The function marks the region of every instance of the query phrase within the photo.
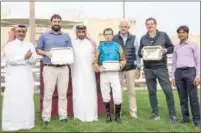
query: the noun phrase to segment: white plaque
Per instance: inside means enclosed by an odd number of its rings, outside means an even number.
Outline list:
[[[102,66],[107,70],[104,71],[119,71],[120,69],[120,65],[119,61],[104,61]]]
[[[61,48],[52,48],[50,52],[51,52],[52,56],[51,59],[51,63],[57,65],[70,64],[74,63],[74,56],[73,49],[70,47],[63,47]]]
[[[155,61],[160,60],[162,59],[162,54],[161,53],[162,47],[160,46],[147,46],[143,47],[143,60],[157,60]]]

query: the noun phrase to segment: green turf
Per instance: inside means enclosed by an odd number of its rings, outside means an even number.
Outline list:
[[[59,122],[58,117],[52,117],[51,122],[47,128],[43,128],[40,114],[39,109],[39,95],[37,94],[35,95],[36,123],[36,127],[31,130],[22,130],[22,132],[26,131],[35,132],[33,131],[40,132],[38,131],[45,132],[79,132],[133,132],[186,132],[200,132],[199,128],[195,128],[193,124],[194,123],[186,124],[181,124],[179,123],[175,125],[171,125],[168,118],[168,114],[165,97],[162,91],[158,91],[159,111],[161,119],[160,121],[156,121],[150,120],[150,112],[151,112],[147,91],[137,91],[136,93],[137,97],[138,113],[139,120],[134,119],[129,116],[128,101],[128,93],[126,92],[123,93],[124,100],[123,104],[122,113],[122,124],[118,124],[114,122],[110,123],[109,124],[105,123],[105,119],[104,116],[99,117],[99,121],[97,122],[83,123],[72,118],[69,118],[69,122],[65,125],[61,125]],[[176,108],[177,118],[178,122],[182,120],[178,98],[177,91],[174,91],[174,93]]]

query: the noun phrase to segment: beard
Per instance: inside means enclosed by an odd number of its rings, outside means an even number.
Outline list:
[[[87,36],[76,36],[81,40],[82,40]]]
[[[57,32],[60,31],[61,27],[59,25],[55,25],[51,27],[53,31]]]

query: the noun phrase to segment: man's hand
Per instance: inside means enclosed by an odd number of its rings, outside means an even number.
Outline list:
[[[140,77],[140,69],[136,69],[135,74],[135,79],[139,79]]]
[[[171,84],[172,87],[175,87],[176,86],[175,81],[176,80],[172,79]]]
[[[198,77],[197,76],[194,80],[194,85],[197,87],[200,83],[200,78]]]
[[[100,71],[101,73],[105,71],[106,69],[104,67],[100,67],[99,69],[99,73]]]
[[[52,55],[50,52],[45,52],[45,55],[49,58],[51,59]]]
[[[25,60],[30,58],[32,55],[32,53],[30,49],[29,49],[25,55],[24,58]]]

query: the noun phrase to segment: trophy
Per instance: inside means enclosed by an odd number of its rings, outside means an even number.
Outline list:
[[[104,71],[119,71],[120,69],[120,65],[119,61],[104,61],[102,66],[107,70]]]
[[[57,48],[52,48],[50,52],[52,55],[51,59],[51,63],[57,65],[70,64],[74,63],[74,56],[73,49],[70,47],[61,47]]]
[[[150,60],[157,61],[157,60],[161,60],[162,58],[162,53],[161,55],[162,47],[160,46],[144,46],[143,49],[143,60],[148,60],[146,61]]]

